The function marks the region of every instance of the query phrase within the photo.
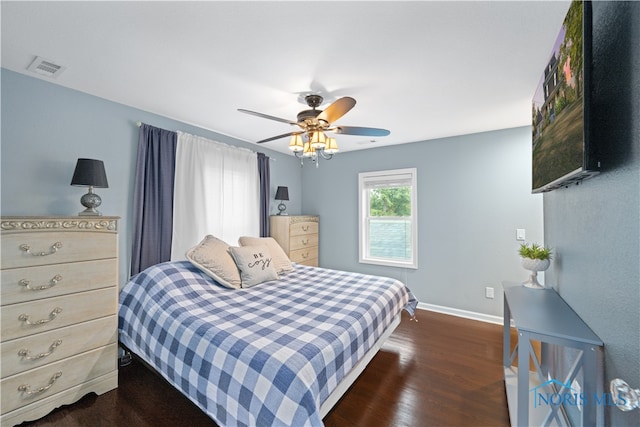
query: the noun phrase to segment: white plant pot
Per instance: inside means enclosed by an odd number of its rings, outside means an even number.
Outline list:
[[[539,289],[544,289],[544,286],[539,283],[537,279],[537,271],[544,271],[549,268],[550,263],[550,259],[543,260],[527,258],[521,258],[521,263],[522,267],[531,272],[528,280],[523,283],[523,285],[530,288]]]

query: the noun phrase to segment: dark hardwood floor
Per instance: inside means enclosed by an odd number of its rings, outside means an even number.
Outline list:
[[[509,426],[502,366],[502,331],[501,326],[420,310],[418,314],[419,322],[412,322],[404,314],[401,324],[362,374],[324,420],[326,427],[341,426]],[[40,420],[22,425],[38,427],[133,426],[139,427],[184,426],[216,426],[211,419],[158,376],[135,360],[131,365],[119,369],[119,388],[100,396],[90,394],[75,404],[59,408]]]

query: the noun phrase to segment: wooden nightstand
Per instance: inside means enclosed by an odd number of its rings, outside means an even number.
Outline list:
[[[281,216],[275,215],[270,217],[270,234],[281,246],[291,261],[301,264],[312,266],[318,266],[318,246],[319,216]]]

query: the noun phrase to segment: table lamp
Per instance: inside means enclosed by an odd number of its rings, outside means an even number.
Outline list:
[[[100,216],[103,214],[96,209],[101,203],[101,197],[93,192],[93,187],[102,188],[108,188],[108,184],[103,161],[93,159],[79,158],[77,162],[71,183],[72,186],[84,186],[89,187],[87,193],[81,197],[81,203],[86,209],[78,214],[81,216]]]
[[[276,200],[280,200],[280,204],[278,204],[278,208],[279,212],[277,215],[286,215],[288,214],[284,211],[286,210],[286,206],[282,201],[289,201],[288,187],[284,186],[278,186],[277,189],[275,197]]]

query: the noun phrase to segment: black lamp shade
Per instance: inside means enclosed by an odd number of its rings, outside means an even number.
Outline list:
[[[288,201],[289,200],[288,187],[284,186],[278,186],[277,189],[275,197],[276,200],[284,200]]]
[[[91,186],[99,188],[108,188],[108,184],[103,161],[93,159],[79,158],[77,161],[76,167],[72,178],[71,185],[76,186]]]

